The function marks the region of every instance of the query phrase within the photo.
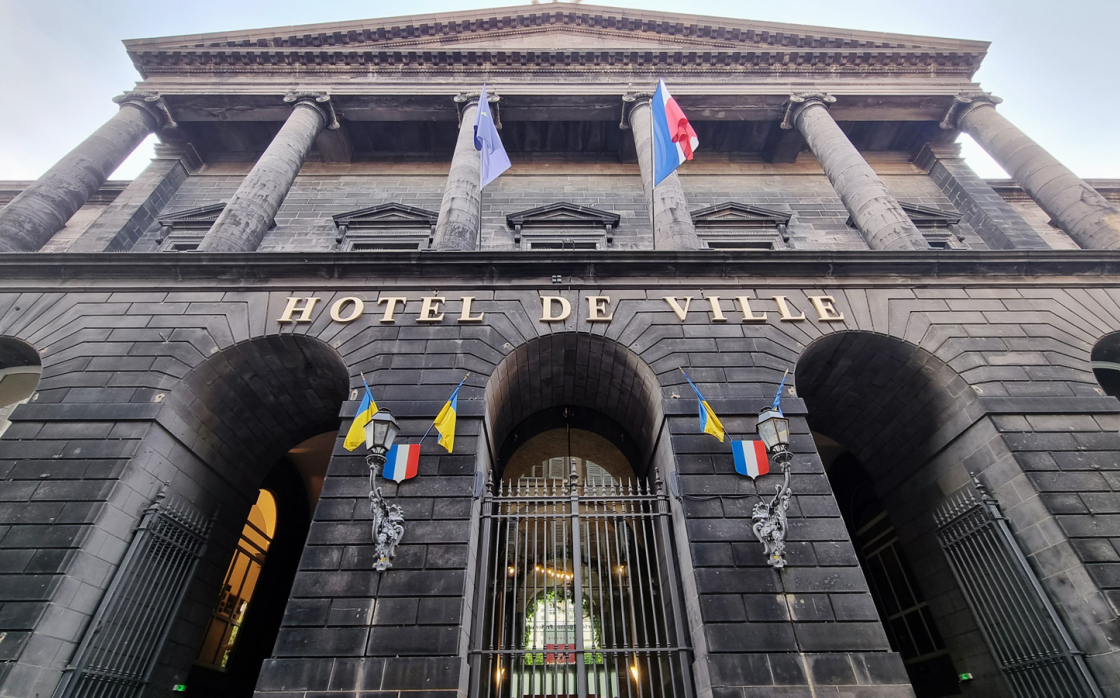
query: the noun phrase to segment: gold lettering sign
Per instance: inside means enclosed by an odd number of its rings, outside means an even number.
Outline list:
[[[801,322],[807,320],[806,314],[796,306],[787,295],[774,295],[764,299],[742,294],[727,297],[732,301],[731,309],[740,312],[742,323],[766,323],[770,314],[750,304],[772,302],[778,313],[778,320],[782,322]],[[453,321],[459,323],[480,323],[485,321],[485,313],[474,309],[475,296],[460,296],[459,315],[447,316],[448,296],[420,296],[419,312],[415,317],[416,323],[437,324]],[[316,296],[290,296],[278,319],[278,323],[312,323],[321,298]],[[364,314],[367,300],[356,295],[338,298],[329,308],[329,316],[333,322],[345,324],[359,320]],[[542,295],[539,321],[547,323],[562,322],[572,317],[573,303],[561,295]],[[818,322],[844,322],[845,316],[838,306],[834,295],[813,294],[805,297],[813,308]],[[609,323],[614,317],[610,295],[588,295],[585,321],[589,323]],[[379,323],[395,324],[399,315],[406,310],[409,298],[405,296],[381,296],[372,303],[385,307]],[[721,296],[704,294],[701,300],[707,303],[709,322],[716,323],[733,321],[736,316],[730,316]],[[661,296],[665,303],[681,322],[687,322],[694,296]]]

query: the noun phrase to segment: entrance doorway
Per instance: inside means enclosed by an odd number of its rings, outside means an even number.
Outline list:
[[[647,478],[639,477],[624,451],[601,433],[617,433],[617,426],[603,415],[564,407],[557,416],[561,424],[543,428],[510,454],[484,504],[485,606],[474,644],[480,696],[520,698],[618,698],[690,696],[689,655],[679,641],[680,609],[667,585],[676,584],[668,541],[669,511],[667,499]]]

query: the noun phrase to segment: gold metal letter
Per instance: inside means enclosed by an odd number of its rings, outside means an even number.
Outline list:
[[[398,305],[405,304],[407,300],[405,297],[382,297],[377,300],[377,304],[386,303],[386,309],[384,315],[380,320],[381,323],[395,323],[395,312],[397,311]]]
[[[708,302],[710,306],[712,314],[712,322],[726,322],[727,318],[723,313],[719,303],[720,300],[718,296],[705,296],[705,298]]]
[[[420,315],[417,319],[417,322],[441,322],[444,316],[444,313],[435,314],[440,310],[440,306],[446,299],[442,297],[422,297],[422,305]]]
[[[277,321],[279,323],[285,323],[292,322],[296,323],[311,322],[311,314],[315,306],[320,299],[317,297],[288,297],[286,307],[282,315]],[[296,312],[300,313],[299,317],[293,319],[292,316]],[[301,301],[305,303],[300,307]]]
[[[775,295],[773,298],[777,304],[780,314],[780,319],[783,321],[801,321],[805,320],[805,316],[802,312],[797,316],[792,315],[785,296],[779,295]]]
[[[693,297],[686,297],[684,307],[682,308],[677,301],[676,297],[664,297],[664,299],[671,307],[680,320],[682,321],[686,320],[692,298]]]
[[[558,296],[542,296],[542,313],[540,321],[545,322],[553,322],[566,320],[570,316],[571,308],[569,301],[562,297]],[[553,312],[553,303],[559,303],[560,307],[560,314],[556,316]]]
[[[480,312],[475,316],[471,316],[471,307],[475,297],[468,296],[464,297],[461,297],[462,303],[462,310],[457,322],[482,322],[484,318],[484,313]]]
[[[842,312],[838,311],[834,304],[836,300],[831,296],[810,296],[809,299],[814,306],[818,314],[819,321],[825,322],[844,321],[844,316]]]
[[[613,312],[609,315],[605,315],[610,299],[608,296],[588,296],[587,300],[589,308],[588,322],[609,322],[613,317]]]
[[[745,296],[739,296],[737,299],[743,314],[743,322],[765,322],[767,319],[767,313],[764,312],[758,315],[754,314],[749,303],[749,297]]]
[[[345,297],[335,302],[332,306],[330,312],[331,319],[336,322],[344,323],[348,323],[356,319],[362,315],[364,311],[364,302],[360,299],[356,297]],[[342,309],[347,303],[353,303],[354,306],[352,312],[344,318],[341,313]]]

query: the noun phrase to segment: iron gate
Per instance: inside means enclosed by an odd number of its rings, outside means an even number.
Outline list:
[[[1101,696],[1083,660],[1026,560],[996,502],[974,477],[973,487],[951,497],[935,511],[938,540],[948,559],[949,564],[997,664],[1016,695],[1024,697],[1050,698],[1054,696]]]
[[[61,698],[132,698],[140,695],[147,683],[177,614],[213,522],[185,506],[172,506],[162,492],[147,510],[127,552],[86,631],[65,676],[56,693]]]
[[[483,503],[482,556],[484,562],[471,656],[476,695],[497,698],[663,698],[692,696],[690,662],[671,546],[667,496],[641,482],[621,482],[610,478],[578,484],[574,466],[570,477],[563,480],[529,480],[501,484],[495,494],[490,487]]]

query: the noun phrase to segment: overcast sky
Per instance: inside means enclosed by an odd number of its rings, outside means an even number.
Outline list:
[[[1070,168],[1084,178],[1120,178],[1120,91],[1116,75],[1120,0],[798,0],[794,2],[735,0],[694,0],[685,4],[663,0],[617,0],[600,4],[761,20],[992,41],[992,46],[976,78],[986,89],[1006,99],[1000,111]],[[130,88],[139,79],[120,42],[125,39],[357,19],[408,14],[511,5],[509,0],[416,0],[406,3],[380,1],[239,0],[0,0],[0,72],[6,104],[0,112],[0,179],[34,179],[117,111],[110,98]],[[1007,176],[965,136],[965,152],[973,168],[986,178]],[[147,142],[119,169],[114,178],[131,178],[141,171],[152,155]]]

